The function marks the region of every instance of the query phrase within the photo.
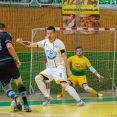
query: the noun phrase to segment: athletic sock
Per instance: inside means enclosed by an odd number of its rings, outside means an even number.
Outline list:
[[[74,88],[68,85],[66,88],[66,90],[72,97],[78,101],[81,100],[81,99],[78,94]]]
[[[20,85],[19,87],[18,85],[18,90],[20,94],[20,96],[21,96],[24,103],[25,104],[23,105],[28,104],[27,99],[26,93],[26,89],[25,89],[24,85]]]
[[[96,95],[98,95],[98,92],[93,89],[89,92]]]
[[[50,97],[49,93],[47,91],[45,83],[42,81],[41,82],[37,82],[37,84],[40,90],[43,94],[45,97]]]
[[[12,90],[8,90],[7,92],[7,96],[10,98],[14,99],[16,95],[14,91]]]
[[[65,88],[62,88],[62,90],[61,94],[64,95],[65,93]]]

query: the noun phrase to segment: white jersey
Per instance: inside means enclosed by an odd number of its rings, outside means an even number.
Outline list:
[[[66,50],[65,47],[65,46],[62,41],[56,38],[54,42],[52,43],[49,42],[49,39],[47,39],[37,42],[37,45],[40,49],[40,47],[44,48],[47,60],[48,67],[51,68],[58,67],[60,65],[64,65],[65,67],[65,65],[61,52],[61,50]]]

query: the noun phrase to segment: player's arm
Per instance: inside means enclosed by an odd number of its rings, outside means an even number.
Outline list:
[[[90,66],[89,68],[91,72],[95,74],[98,78],[100,82],[103,82],[104,77],[99,74],[95,69],[95,68],[92,67],[94,66]]]
[[[10,33],[6,32],[5,38],[4,42],[5,41],[7,49],[9,53],[14,59],[18,68],[19,66],[20,68],[21,64],[17,55],[17,53],[16,53],[14,48],[12,44],[12,37]]]
[[[68,60],[66,53],[66,51],[64,43],[61,41],[59,41],[60,46],[58,47],[60,47],[60,51],[64,61],[67,71],[68,76],[71,76],[72,74],[72,72],[71,72]]]
[[[20,67],[21,64],[18,57],[12,44],[11,43],[7,43],[6,45],[9,53],[10,53],[10,54],[14,59],[16,63],[17,67]]]
[[[98,78],[100,82],[103,82],[104,77],[99,74],[96,70],[91,64],[87,58],[86,59],[86,64],[88,68],[89,66],[90,71],[95,74]]]
[[[64,64],[65,63],[68,75],[69,76],[73,75],[72,74],[72,72],[71,72],[69,64],[66,53],[65,54],[65,50],[61,50],[62,56],[64,60]],[[63,52],[62,53],[62,51],[63,51]]]
[[[72,56],[68,58],[68,63],[71,63],[72,61]]]
[[[28,41],[23,41],[22,38],[18,38],[16,41],[16,42],[26,46],[29,47],[37,47],[37,42],[34,43],[33,41],[33,43]]]

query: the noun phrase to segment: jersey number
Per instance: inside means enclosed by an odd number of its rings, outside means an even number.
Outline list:
[[[59,77],[62,78],[62,73],[59,73]]]

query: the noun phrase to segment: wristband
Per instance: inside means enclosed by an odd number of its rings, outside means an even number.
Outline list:
[[[99,73],[98,75],[97,73],[97,77],[100,77]]]

